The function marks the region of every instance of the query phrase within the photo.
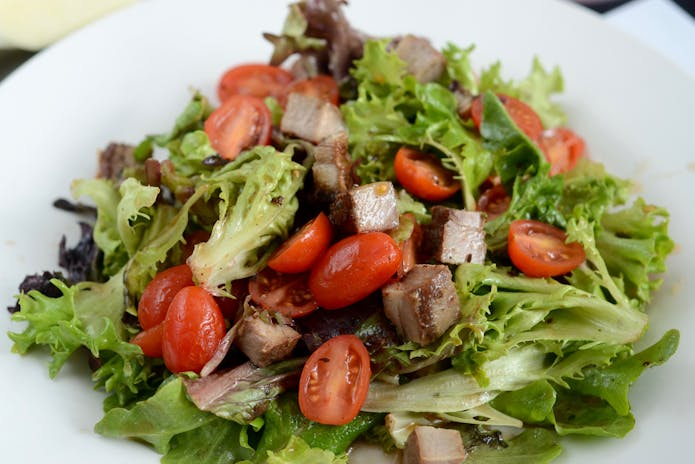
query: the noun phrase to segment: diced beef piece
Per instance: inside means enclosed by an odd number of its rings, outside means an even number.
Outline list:
[[[439,51],[432,46],[429,40],[411,35],[404,35],[397,43],[394,50],[401,59],[406,62],[408,72],[414,75],[418,81],[424,83],[437,81],[444,71],[446,64],[446,59]]]
[[[337,195],[330,207],[330,218],[333,223],[348,233],[356,233],[391,230],[399,225],[399,217],[397,207],[397,197],[392,182],[383,181],[356,187],[344,193]]]
[[[97,177],[101,178],[110,179],[119,182],[123,177],[123,173],[126,168],[135,166],[136,162],[133,155],[134,147],[129,145],[116,143],[110,143],[105,150],[99,152],[98,163],[98,170]]]
[[[484,225],[484,219],[482,213],[449,208],[437,205],[431,208],[432,222],[424,228],[424,238],[423,243],[425,253],[431,258],[443,263],[454,264],[474,263],[481,264],[485,262],[486,249]]]
[[[463,446],[461,434],[457,431],[452,429],[439,428],[430,426],[417,426],[408,438],[404,451],[403,460],[403,464],[461,464],[467,457],[467,453]]]
[[[352,185],[351,163],[348,153],[348,138],[346,132],[338,132],[330,136],[320,142],[314,151],[315,162],[312,166],[312,171],[315,191],[317,199],[329,202],[333,200],[337,194],[346,193]]]
[[[456,322],[460,314],[459,301],[449,268],[445,265],[416,264],[400,281],[390,283],[382,288],[382,296],[385,314],[405,339],[426,345],[434,341]]]
[[[235,342],[241,351],[245,353],[256,366],[263,367],[285,358],[292,352],[301,337],[299,333],[287,325],[277,324],[265,321],[255,315],[245,316],[239,327]]]
[[[295,93],[291,93],[288,98],[286,108],[281,121],[281,132],[318,144],[322,140],[338,132],[344,132],[346,128],[340,110],[334,105],[317,97]]]

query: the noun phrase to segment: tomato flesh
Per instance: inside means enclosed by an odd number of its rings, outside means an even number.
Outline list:
[[[321,254],[328,248],[332,237],[332,226],[327,216],[322,212],[315,218],[306,224],[275,251],[267,263],[269,267],[279,272],[288,273],[300,273],[308,271]]]
[[[543,132],[539,140],[539,145],[545,156],[547,161],[551,164],[550,174],[551,176],[572,170],[584,155],[586,146],[583,139],[570,129],[566,128],[555,128]]]
[[[248,288],[251,299],[265,310],[278,312],[288,317],[295,318],[307,315],[317,309],[318,305],[309,289],[307,281],[308,273],[296,274],[284,274],[276,272],[270,268],[266,268],[249,281]]]
[[[256,97],[262,99],[269,96],[278,98],[283,94],[285,87],[294,80],[294,76],[288,71],[278,67],[264,64],[245,64],[231,68],[224,73],[218,85],[218,96],[221,102],[224,102],[234,95],[246,95]]]
[[[513,264],[526,275],[530,277],[553,277],[568,273],[583,263],[585,259],[585,253],[581,244],[576,242],[566,243],[567,237],[564,231],[548,224],[533,220],[516,220],[511,223],[508,238],[508,254]]]
[[[196,286],[190,286],[182,289],[178,292],[172,301],[163,324],[162,347],[162,353],[166,367],[173,373],[177,373],[190,371],[198,373],[212,357],[226,332],[224,318],[214,298],[205,290]]]
[[[451,197],[460,190],[461,185],[454,177],[454,173],[445,168],[437,157],[408,147],[401,147],[397,152],[394,162],[395,175],[401,185],[410,193],[422,199],[429,201],[441,201]]]
[[[392,278],[401,264],[402,256],[398,244],[388,235],[382,232],[369,232],[349,236],[331,246],[321,257],[314,266],[309,277],[309,288],[319,306],[328,309],[338,309],[359,301],[378,289]]]
[[[210,144],[219,154],[222,158],[233,160],[244,150],[259,145],[267,145],[270,141],[272,122],[271,114],[264,102],[258,98],[246,95],[232,95],[208,117],[204,125],[204,129],[210,140]]]
[[[138,303],[138,320],[142,328],[146,330],[156,326],[164,321],[169,306],[174,297],[182,288],[193,285],[193,279],[191,270],[187,265],[183,265],[175,266],[160,272],[154,277],[146,287]]]
[[[367,396],[371,372],[369,353],[359,338],[353,335],[340,335],[326,341],[308,359],[301,373],[299,385],[299,407],[304,416],[313,421],[329,425],[341,425],[349,423],[356,417],[365,401]]]
[[[504,94],[497,94],[498,97],[512,120],[520,130],[526,134],[528,138],[535,142],[539,139],[543,130],[543,126],[539,116],[530,106],[518,99]],[[471,108],[471,117],[476,127],[479,131],[483,116],[483,109],[482,98],[479,96],[473,100]]]
[[[313,96],[329,102],[335,105],[339,104],[339,88],[337,83],[333,77],[328,75],[319,75],[311,78],[294,81],[285,88],[278,99],[279,104],[284,108],[286,105],[289,94],[294,93],[299,93],[305,95]]]

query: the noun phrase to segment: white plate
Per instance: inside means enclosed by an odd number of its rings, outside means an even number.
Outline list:
[[[679,246],[669,261],[669,272],[651,310],[652,320],[646,339],[654,342],[666,328],[679,328],[683,334],[680,349],[667,365],[644,373],[630,395],[638,425],[625,440],[571,440],[558,463],[681,462],[691,455],[692,425],[695,421],[695,380],[695,307],[695,283],[691,276],[695,225],[691,203],[695,198],[695,157],[692,144],[695,83],[664,59],[603,24],[600,18],[572,4],[547,1],[386,1],[352,0],[347,14],[357,27],[377,35],[411,32],[429,36],[441,46],[447,39],[460,44],[477,43],[474,61],[478,67],[501,58],[507,77],[522,77],[537,53],[546,65],[561,65],[566,81],[566,94],[560,99],[570,113],[570,124],[586,138],[593,158],[603,160],[610,170],[636,180],[649,201],[668,206],[672,213],[672,235]],[[243,61],[267,59],[271,47],[260,38],[261,31],[279,31],[286,13],[284,1],[257,2],[149,0],[94,24],[38,55],[0,84],[0,144],[1,264],[0,293],[3,305],[10,304],[23,275],[56,267],[57,244],[62,234],[77,237],[75,218],[50,207],[54,198],[68,195],[72,178],[92,176],[96,169],[95,151],[111,140],[137,143],[144,134],[167,130],[195,87],[212,96],[217,78],[227,66]],[[54,382],[48,379],[45,356],[36,353],[22,358],[10,353],[10,342],[5,335],[0,336],[0,409],[0,453],[2,462],[157,463],[158,455],[138,443],[102,438],[91,431],[100,418],[102,393],[93,391],[82,363],[69,362]],[[9,315],[0,316],[0,333],[10,329]]]

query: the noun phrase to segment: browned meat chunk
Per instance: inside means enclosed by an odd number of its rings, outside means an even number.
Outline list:
[[[358,233],[374,231],[383,231],[392,229],[398,226],[399,222],[396,193],[392,183],[384,181],[364,185],[354,188],[344,193],[337,195],[330,207],[330,218],[333,223],[348,233]]]
[[[406,35],[400,39],[394,49],[396,53],[402,60],[406,62],[408,72],[414,75],[418,81],[424,83],[437,81],[444,71],[446,64],[446,59],[439,51],[432,46],[429,40],[411,35]]]
[[[105,150],[99,152],[98,163],[98,170],[97,177],[101,178],[110,179],[116,182],[120,182],[123,177],[123,171],[127,168],[135,166],[136,163],[133,155],[134,147],[129,145],[116,143],[110,143]]]
[[[401,280],[388,284],[382,288],[382,295],[385,314],[396,327],[399,333],[408,340],[416,342],[422,345],[426,345],[434,341],[456,322],[459,316],[459,301],[449,268],[445,265],[437,265],[417,264]]]
[[[428,426],[417,426],[408,438],[404,451],[403,460],[403,464],[461,464],[467,457],[467,453],[463,446],[462,438],[458,431],[450,429],[439,428]]]
[[[455,264],[474,263],[481,264],[485,262],[486,249],[483,213],[446,208],[438,205],[431,208],[432,221],[425,229],[425,234],[423,242],[426,254],[432,258],[442,263]]]
[[[314,151],[315,161],[312,166],[312,170],[315,192],[318,199],[322,201],[332,201],[337,194],[347,192],[352,185],[351,164],[348,153],[348,138],[346,132],[339,132],[328,137],[320,142]]]
[[[289,326],[267,322],[255,315],[245,316],[239,327],[235,342],[241,351],[245,353],[256,366],[263,367],[285,358],[290,354],[302,336]]]
[[[295,93],[291,93],[288,98],[286,108],[281,121],[281,132],[318,144],[322,140],[338,132],[346,130],[340,110],[334,105],[322,99],[312,96]]]

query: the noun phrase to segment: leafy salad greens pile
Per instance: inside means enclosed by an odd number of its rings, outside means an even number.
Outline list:
[[[196,257],[214,287],[252,276],[264,268],[269,255],[300,224],[295,220],[311,166],[311,157],[301,158],[302,144],[292,140],[248,150],[229,163],[210,163],[216,154],[203,127],[214,106],[197,92],[167,134],[146,137],[135,151],[136,164],[127,168],[121,180],[85,179],[72,182],[73,198],[88,199],[96,206],[96,219],[83,238],[96,246],[95,258],[77,277],[51,273],[50,289],[23,288],[13,320],[26,323],[22,331],[8,333],[18,354],[39,346],[50,350],[49,374],[53,377],[76,351],[87,349],[97,364],[92,376],[96,388],[106,390],[105,416],[94,428],[102,436],[135,438],[152,446],[166,463],[344,463],[355,439],[380,444],[387,452],[402,448],[415,425],[445,425],[461,432],[470,462],[549,462],[561,453],[560,436],[575,434],[622,438],[635,426],[628,399],[629,388],[646,368],[664,363],[676,350],[680,334],[671,329],[656,344],[636,353],[633,347],[648,327],[647,309],[674,244],[668,236],[668,211],[630,196],[630,183],[606,173],[600,163],[583,158],[571,171],[551,177],[545,155],[515,124],[496,95],[510,95],[532,106],[547,129],[566,124],[566,115],[550,98],[564,87],[559,69],[548,70],[536,59],[527,78],[516,81],[504,80],[499,62],[476,74],[469,60],[474,47],[445,46],[446,69],[438,82],[422,83],[408,73],[406,64],[389,46],[389,40],[366,39],[344,82],[341,110],[348,129],[350,153],[361,183],[394,179],[393,157],[402,144],[435,153],[462,184],[461,194],[447,205],[474,210],[485,180],[497,175],[512,199],[506,212],[485,223],[487,250],[486,264],[462,264],[452,269],[460,303],[460,319],[433,343],[425,346],[405,341],[386,345],[371,353],[374,375],[362,413],[342,427],[317,424],[300,414],[296,394],[274,380],[302,369],[302,356],[254,370],[208,412],[198,409],[187,396],[186,383],[192,376],[170,374],[160,359],[147,357],[129,340],[140,331],[135,316],[138,299],[156,272],[181,262],[188,232],[201,230],[213,231],[211,239],[197,248]],[[560,228],[585,249],[586,261],[560,278],[531,278],[514,270],[505,252],[510,224],[516,219],[535,219]],[[300,4],[292,6],[282,35],[272,36],[278,53],[317,51],[332,46],[329,38],[313,35]],[[453,87],[483,98],[485,116],[479,131],[459,115]],[[421,224],[430,221],[430,205],[400,191],[399,213],[412,212]],[[166,150],[159,187],[148,184],[146,164],[157,148]],[[376,319],[370,317],[355,334],[367,337]],[[267,100],[277,121],[283,109],[271,98]]]

